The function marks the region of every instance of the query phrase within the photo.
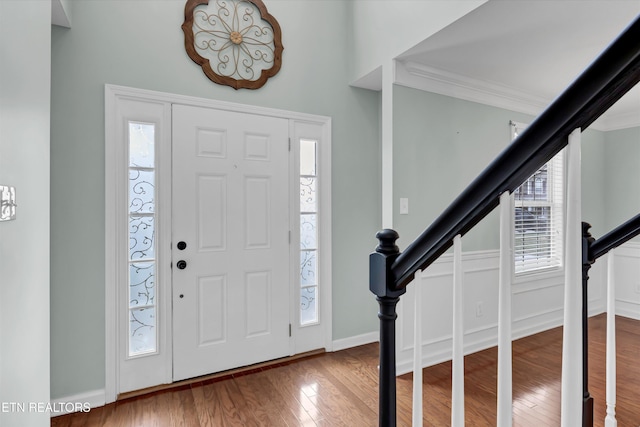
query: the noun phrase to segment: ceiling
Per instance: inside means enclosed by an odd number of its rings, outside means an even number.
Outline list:
[[[632,21],[640,14],[640,0],[491,0],[397,57],[397,83],[536,115],[568,86],[583,69]],[[607,112],[593,127],[604,129],[612,129],[640,125],[640,86],[637,86]]]

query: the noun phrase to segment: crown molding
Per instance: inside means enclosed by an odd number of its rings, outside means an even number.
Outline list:
[[[456,98],[520,112],[528,114],[537,115],[549,104],[548,100],[542,97],[529,94],[514,88],[469,77],[414,62],[398,62],[396,72],[396,83],[401,85]]]
[[[416,89],[505,109],[522,113],[538,116],[553,100],[493,82],[489,82],[454,73],[444,70],[409,61],[405,62],[396,61],[396,84]],[[640,126],[640,112],[625,112],[616,114],[605,114],[593,123],[590,127],[597,130],[604,131]]]

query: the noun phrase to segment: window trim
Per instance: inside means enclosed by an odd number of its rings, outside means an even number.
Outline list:
[[[316,333],[324,333],[324,343],[326,351],[332,351],[333,345],[331,336],[332,320],[331,300],[332,296],[331,280],[332,264],[331,247],[332,243],[331,234],[332,225],[331,210],[331,121],[327,118],[326,122],[322,123],[305,120],[292,120],[290,126],[291,149],[293,154],[292,183],[294,190],[294,195],[300,195],[300,140],[311,140],[316,141],[317,181],[316,185],[317,205],[317,257],[316,264],[317,280],[318,318],[316,322],[302,325],[300,321],[300,310],[299,306],[300,298],[300,205],[299,198],[293,198],[291,205],[291,224],[292,244],[290,248],[291,263],[298,268],[292,268],[293,300],[298,304],[291,304],[297,308],[291,314],[292,334],[295,339],[295,347],[293,354],[314,350],[318,348],[313,342],[318,339]]]

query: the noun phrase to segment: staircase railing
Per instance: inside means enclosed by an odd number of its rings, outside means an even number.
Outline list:
[[[582,227],[582,339],[582,382],[583,402],[582,427],[593,427],[593,399],[590,395],[588,385],[588,281],[589,277],[588,273],[591,266],[597,259],[640,234],[640,213],[626,222],[617,227],[598,239],[593,238],[589,232],[590,224],[583,222]],[[610,292],[614,290],[611,276],[613,271],[613,257],[611,257],[608,264],[610,277],[608,281],[607,328],[607,389],[611,388],[611,384],[615,384],[615,300]],[[607,390],[607,413],[611,421],[615,419],[615,387],[612,395],[611,390]],[[612,421],[611,425],[606,423],[605,427],[613,427],[618,424]]]
[[[399,235],[394,230],[382,230],[376,236],[380,243],[370,258],[370,289],[376,296],[380,306],[380,365],[379,426],[396,426],[395,349],[395,333],[396,305],[417,272],[426,268],[451,247],[456,236],[464,235],[497,206],[502,194],[510,193],[568,144],[568,136],[577,129],[584,130],[640,81],[640,17],[638,17],[598,56],[568,88],[477,177],[423,233],[401,253],[395,243]],[[593,262],[596,258],[640,233],[640,215],[600,239],[586,241],[587,255],[583,255],[583,264]]]

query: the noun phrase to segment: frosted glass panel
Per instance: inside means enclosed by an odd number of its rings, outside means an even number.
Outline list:
[[[303,325],[317,322],[317,314],[318,310],[316,294],[317,290],[317,254],[318,244],[317,215],[318,209],[317,186],[317,151],[318,141],[301,139],[300,144],[300,264],[300,296],[301,300],[300,315],[300,324]]]
[[[300,140],[300,175],[307,175],[316,176],[316,141],[302,139],[304,140]]]
[[[313,177],[300,177],[300,212],[313,212],[317,211],[317,203],[316,186],[317,178]]]
[[[139,123],[133,122],[129,122],[129,165],[135,167],[154,167],[155,161],[154,145],[155,135],[155,124],[149,124]]]
[[[129,293],[130,307],[144,306],[153,305],[155,300],[155,262],[141,262],[139,263],[131,263],[129,270]]]
[[[129,172],[129,211],[132,213],[152,213],[155,209],[155,201],[154,203],[155,190],[154,186],[155,172],[146,170],[130,169]]]
[[[130,309],[130,327],[129,354],[132,355],[142,354],[150,352],[155,352],[156,348],[156,324],[155,307],[149,308]]]
[[[155,210],[156,201],[155,160],[155,123],[128,122],[129,176],[128,194],[129,226],[129,304],[128,318],[129,326],[129,356],[138,356],[157,352],[156,297]]]
[[[155,220],[153,216],[131,216],[129,219],[129,231],[130,253],[130,260],[149,259],[155,257],[154,242]]]
[[[300,249],[313,249],[317,248],[317,236],[316,229],[317,219],[316,214],[304,214],[300,216]]]
[[[317,275],[316,273],[317,269],[316,262],[316,251],[301,251],[300,256],[300,262],[301,266],[300,271],[300,282],[302,286],[309,285],[314,285],[317,283],[316,280]]]
[[[301,289],[300,312],[300,323],[303,325],[310,323],[314,323],[318,321],[317,310],[317,306],[316,287],[310,287]]]

